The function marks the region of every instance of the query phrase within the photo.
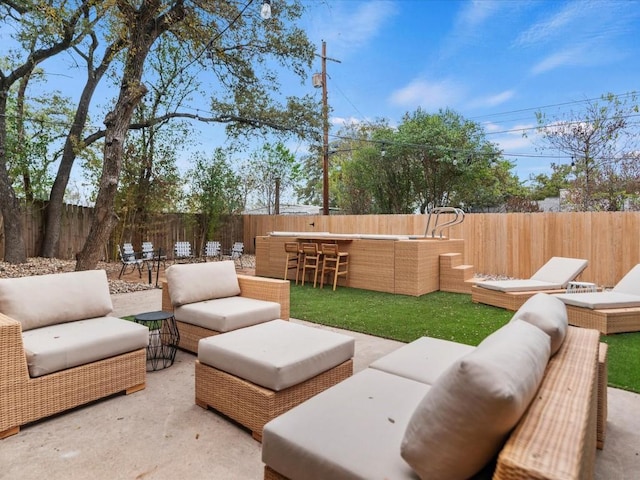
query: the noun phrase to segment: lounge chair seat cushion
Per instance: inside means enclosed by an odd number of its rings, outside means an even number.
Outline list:
[[[222,332],[226,332],[280,318],[280,303],[238,296],[226,297],[185,304],[174,309],[175,320],[195,325],[211,330]],[[208,262],[211,264],[224,262]]]
[[[458,359],[474,350],[473,346],[430,337],[422,337],[412,342],[403,346],[371,363],[370,367],[430,385]]]
[[[265,425],[263,433],[262,461],[287,478],[311,480],[340,479],[381,479],[416,480],[416,475],[400,455],[400,443],[411,414],[428,391],[430,386],[375,369],[367,368],[299,405]]]
[[[562,283],[553,283],[544,281],[528,279],[517,279],[515,280],[490,280],[479,282],[475,285],[479,287],[505,292],[519,292],[528,291],[551,290],[557,290],[563,288]]]
[[[149,331],[146,326],[118,318],[112,317],[102,317],[57,324],[23,332],[23,340],[30,377],[37,377],[133,351],[146,347],[148,343]]]
[[[90,318],[100,317],[109,315],[113,308],[106,273],[103,269],[15,278],[0,279],[0,312],[21,322],[23,332],[41,327]]]
[[[532,324],[543,330],[550,338],[552,356],[559,350],[565,338],[568,327],[568,317],[565,305],[561,300],[545,293],[538,293],[527,300],[516,312],[513,316],[511,321],[523,320]]]
[[[282,320],[273,320],[259,325],[201,339],[198,345],[198,360],[202,363],[274,391],[280,391],[303,382],[352,358],[354,354],[354,338],[346,335],[296,324]]]
[[[563,257],[552,257],[528,279],[520,280],[489,281],[479,282],[476,285],[480,287],[506,292],[538,291],[539,290],[551,290],[565,288],[568,282],[574,279],[586,268],[589,260]]]
[[[623,308],[640,307],[640,295],[634,295],[612,291],[605,292],[582,293],[568,294],[556,294],[555,297],[565,303],[563,304],[592,309],[608,309]]]
[[[518,320],[507,324],[483,340],[475,350],[457,361],[434,383],[414,412],[408,424],[401,446],[401,455],[412,467],[420,478],[468,478],[479,472],[499,451],[505,439],[523,415],[534,396],[542,380],[550,356],[550,345],[549,336],[537,327],[527,322]]]

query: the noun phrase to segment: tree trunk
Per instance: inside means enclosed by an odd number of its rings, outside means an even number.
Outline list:
[[[77,258],[76,271],[95,269],[117,219],[115,213],[114,205],[122,164],[124,145],[134,109],[148,91],[141,81],[145,60],[155,40],[172,26],[182,21],[186,13],[182,0],[177,0],[169,10],[160,15],[164,7],[159,1],[144,1],[138,10],[134,10],[124,2],[118,7],[129,20],[129,41],[119,97],[114,109],[105,118],[106,127],[103,168],[95,208],[95,213],[85,245]]]

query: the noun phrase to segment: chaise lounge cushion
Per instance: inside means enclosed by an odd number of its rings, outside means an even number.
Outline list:
[[[280,391],[316,376],[352,358],[354,353],[354,339],[349,336],[279,320],[275,320],[223,334],[201,339],[198,345],[198,358],[200,362],[274,391]]]
[[[279,303],[238,296],[214,299],[186,304],[175,308],[174,315],[176,320],[219,332],[226,332],[280,318],[281,309]]]
[[[455,342],[429,337],[423,337],[403,346],[371,363],[369,367],[373,368],[431,385],[436,381],[438,377],[452,365],[456,360],[473,351],[475,347]]]
[[[311,480],[344,479],[380,479],[415,480],[415,474],[400,455],[400,444],[408,421],[415,408],[431,387],[425,384],[374,369],[367,368],[304,402],[266,424],[263,431],[262,461],[286,478]]]
[[[174,307],[206,300],[236,296],[241,293],[233,260],[226,261],[184,264],[175,264],[166,269],[166,274],[171,300]]]
[[[582,293],[568,294],[559,294],[555,296],[565,304],[580,307],[592,309],[604,309],[627,308],[640,307],[640,295],[634,295],[610,291],[605,292]]]
[[[87,271],[32,276],[18,278],[0,279],[0,312],[12,318],[21,322],[23,332],[29,330],[65,322],[105,316],[112,312],[113,307],[109,291],[107,276],[105,270],[91,270]]]
[[[480,471],[498,452],[508,434],[517,423],[533,398],[543,377],[550,353],[550,341],[548,335],[535,326],[523,321],[515,321],[509,323],[485,339],[474,351],[458,360],[436,381],[415,410],[405,432],[401,447],[401,454],[421,478],[468,478]]]
[[[568,326],[568,318],[566,308],[563,302],[559,299],[553,296],[543,293],[538,293],[527,300],[516,312],[513,316],[511,321],[523,320],[532,324],[543,330],[550,337],[551,347],[551,355],[554,355],[560,348],[565,338]]]
[[[23,333],[23,340],[30,377],[37,377],[133,351],[146,347],[148,343],[149,331],[146,326],[118,318],[112,317],[97,318],[81,320],[33,329]]]
[[[532,275],[529,279],[507,280],[485,281],[475,284],[479,287],[506,292],[514,292],[544,290],[551,290],[565,288],[568,282],[577,277],[587,266],[589,260],[563,257],[553,257]]]

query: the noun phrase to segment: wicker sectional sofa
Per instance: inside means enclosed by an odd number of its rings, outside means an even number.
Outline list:
[[[494,478],[573,479],[592,478],[596,446],[598,413],[600,341],[598,331],[567,326],[566,309],[549,295],[539,294],[517,312],[512,321],[488,337],[476,348],[436,339],[424,338],[407,345],[375,362],[365,369],[268,423],[264,428],[262,456],[265,466],[264,479],[356,479],[379,478],[409,479],[422,478]]]
[[[162,283],[162,310],[173,311],[180,336],[179,347],[197,354],[199,339],[268,321],[278,319],[289,320],[290,281],[236,274],[234,261],[223,261],[173,265],[166,270],[167,280]]]
[[[106,272],[102,270],[95,270],[17,278],[0,279],[0,439],[16,434],[23,425],[120,392],[131,393],[145,388],[146,374],[146,350],[149,334],[148,328],[110,315],[112,306]]]

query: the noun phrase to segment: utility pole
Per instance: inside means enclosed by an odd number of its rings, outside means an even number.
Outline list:
[[[322,61],[322,68],[320,82],[317,81],[317,73],[314,77],[314,87],[322,86],[322,92],[323,136],[323,215],[329,215],[329,182],[328,178],[329,164],[329,130],[328,107],[327,82],[326,61],[329,60],[340,63],[340,61],[326,56],[326,43],[323,39],[322,44],[322,51],[320,56]]]

